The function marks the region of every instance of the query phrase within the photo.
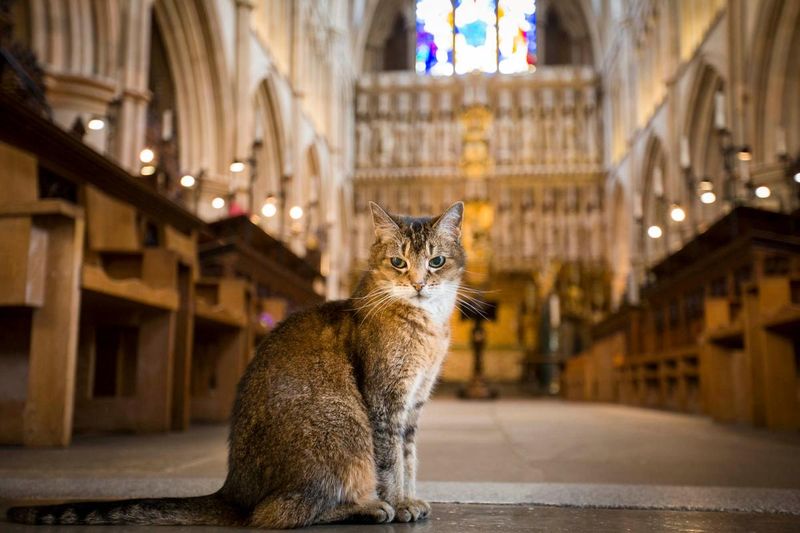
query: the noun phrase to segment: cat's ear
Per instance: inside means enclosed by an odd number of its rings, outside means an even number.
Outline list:
[[[436,231],[449,236],[457,241],[460,239],[461,233],[461,228],[463,216],[464,206],[463,202],[460,201],[455,203],[446,210],[435,222],[433,226],[436,230]]]
[[[371,201],[369,203],[372,215],[374,230],[376,237],[380,240],[390,239],[396,237],[400,230],[399,226],[397,224],[388,213],[377,204]]]

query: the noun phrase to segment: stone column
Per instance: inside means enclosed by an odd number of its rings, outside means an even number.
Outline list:
[[[252,117],[253,102],[250,97],[250,71],[252,67],[250,63],[250,26],[253,4],[251,0],[236,0],[235,49],[234,63],[235,67],[234,90],[234,125],[233,129],[234,139],[234,160],[249,162],[253,156],[252,149],[253,138]],[[249,206],[251,193],[251,174],[253,170],[248,163],[244,171],[232,176],[232,185],[235,202],[240,206]]]
[[[120,165],[132,172],[136,172],[138,165],[138,155],[144,146],[146,130],[147,108],[150,97],[148,89],[152,10],[153,0],[131,0],[122,4],[123,15],[122,20],[128,31],[124,33],[122,48],[123,59],[119,85],[121,90],[118,115],[114,127],[113,155]]]

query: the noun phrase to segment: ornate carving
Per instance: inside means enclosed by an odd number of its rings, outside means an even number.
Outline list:
[[[599,123],[594,74],[581,67],[542,67],[532,76],[520,76],[431,78],[409,73],[374,74],[359,83],[357,100],[356,191],[359,198],[377,199],[391,209],[418,215],[444,209],[456,198],[478,199],[494,213],[491,241],[491,268],[500,272],[531,272],[555,261],[602,262],[602,223],[597,196],[603,174],[599,156]],[[371,232],[365,206],[356,206],[360,239],[367,238]],[[367,244],[359,241],[354,249],[363,258]]]

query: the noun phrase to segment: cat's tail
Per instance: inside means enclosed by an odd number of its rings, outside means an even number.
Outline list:
[[[8,519],[13,522],[28,524],[56,524],[101,525],[131,524],[136,525],[201,525],[224,526],[242,526],[245,522],[240,511],[225,501],[217,494],[204,496],[184,498],[137,499],[102,502],[83,502],[41,506],[17,507],[10,508],[7,512]]]

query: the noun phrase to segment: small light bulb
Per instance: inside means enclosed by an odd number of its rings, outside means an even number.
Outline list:
[[[763,185],[758,187],[755,190],[755,194],[758,198],[762,199],[766,199],[767,198],[771,195],[771,191],[769,187]]]
[[[302,207],[298,206],[294,206],[290,209],[289,214],[289,215],[292,219],[296,220],[299,220],[303,215],[303,211]]]
[[[749,149],[750,148],[744,147],[738,152],[737,156],[740,161],[746,162],[751,161],[752,157],[752,154]]]
[[[139,158],[142,163],[150,163],[155,159],[155,154],[152,149],[146,148],[140,152]]]
[[[716,194],[710,191],[706,191],[701,194],[700,199],[702,203],[707,204],[711,204],[715,202],[716,198]]]
[[[670,215],[673,221],[677,222],[681,222],[685,220],[686,214],[683,208],[676,204],[671,208]]]
[[[105,125],[105,121],[100,118],[94,118],[89,121],[87,125],[88,129],[92,130],[97,131],[104,129]]]
[[[196,183],[196,179],[191,175],[187,174],[180,178],[180,184],[184,187],[189,188],[193,187]]]
[[[647,232],[649,237],[653,239],[657,239],[661,237],[663,233],[661,228],[657,225],[652,225],[648,228]]]
[[[795,174],[793,178],[796,183],[800,183],[800,172],[799,172]]]
[[[277,207],[273,204],[275,203],[267,202],[261,207],[261,213],[266,217],[273,217],[277,212]]]
[[[225,205],[225,200],[221,197],[217,197],[213,198],[211,204],[213,208],[218,209],[222,209]]]
[[[145,176],[149,176],[153,175],[156,171],[156,167],[152,165],[144,165],[140,170],[141,175]]]
[[[236,173],[242,172],[245,168],[245,164],[242,161],[236,160],[230,164],[230,171]]]

